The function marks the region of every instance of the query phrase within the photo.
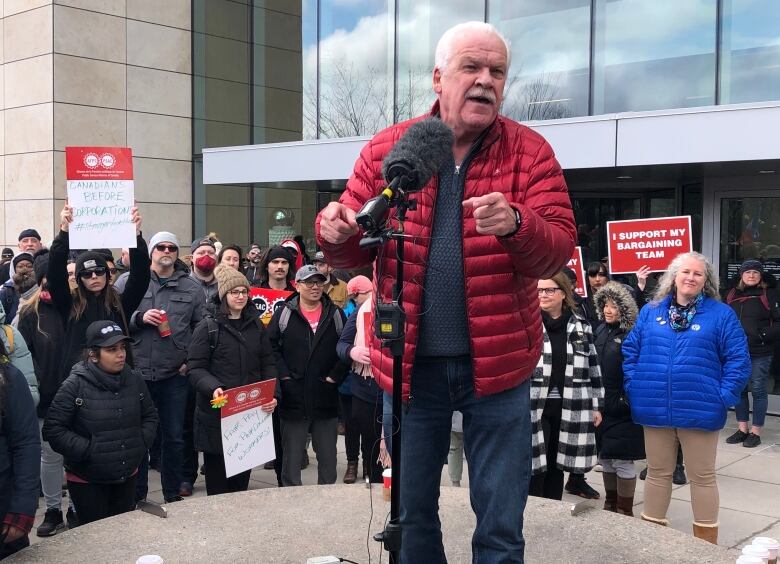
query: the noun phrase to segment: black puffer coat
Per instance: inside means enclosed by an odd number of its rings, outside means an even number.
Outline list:
[[[74,366],[71,374],[61,386],[50,406],[43,428],[43,436],[55,451],[63,455],[65,469],[91,483],[122,483],[135,473],[145,454],[154,442],[158,421],[156,409],[141,375],[127,366],[119,375],[105,373],[92,362],[80,362]]]
[[[322,310],[316,334],[312,333],[309,323],[300,311],[300,297],[296,294],[287,299],[282,306],[277,307],[268,328],[270,340],[275,352],[281,387],[282,397],[279,407],[279,414],[282,419],[325,419],[337,417],[338,399],[338,387],[347,376],[348,364],[338,358],[337,345],[339,339],[334,316],[340,316],[343,329],[345,316],[326,295],[322,295]],[[288,323],[284,331],[280,330],[279,321],[285,308],[290,311]],[[329,376],[335,383],[326,382]]]
[[[211,408],[210,401],[216,388],[228,389],[277,377],[275,359],[266,329],[257,316],[254,305],[249,302],[242,312],[240,330],[236,329],[222,312],[218,312],[215,318],[209,317],[201,321],[194,331],[187,358],[188,376],[196,391],[195,430],[195,449],[212,454],[223,454],[220,421],[220,411]],[[209,337],[210,325],[216,332]]]
[[[631,410],[624,391],[624,382],[622,344],[637,318],[637,308],[633,297],[623,285],[615,282],[610,282],[597,292],[594,301],[597,313],[602,322],[595,331],[595,347],[598,355],[605,394],[602,424],[595,429],[600,458],[605,459],[636,460],[645,459],[643,428],[632,421]],[[619,323],[610,324],[603,322],[603,309],[607,300],[613,301],[620,313]]]
[[[765,290],[758,285],[740,290],[736,288],[727,295],[727,302],[735,312],[747,336],[749,350],[751,357],[770,356],[774,351],[774,344],[780,334],[780,307],[777,294],[774,290],[769,289]]]

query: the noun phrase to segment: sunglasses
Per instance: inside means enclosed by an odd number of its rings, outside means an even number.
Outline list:
[[[105,275],[108,269],[104,267],[95,267],[97,268],[81,271],[78,276],[83,279],[88,279],[94,276],[100,277]]]
[[[174,253],[179,251],[178,247],[174,245],[156,244],[155,249],[161,252],[163,252],[167,251],[171,253]]]

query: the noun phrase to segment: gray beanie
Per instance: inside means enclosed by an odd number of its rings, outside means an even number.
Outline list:
[[[150,257],[155,247],[158,243],[165,242],[170,242],[178,247],[180,246],[177,237],[172,233],[163,231],[159,232],[152,236],[149,242],[149,252]]]

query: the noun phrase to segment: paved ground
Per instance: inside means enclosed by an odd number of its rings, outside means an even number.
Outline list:
[[[748,449],[738,445],[727,445],[724,439],[736,429],[736,423],[732,414],[721,434],[717,459],[717,469],[720,494],[720,535],[719,544],[734,549],[735,553],[755,536],[766,536],[780,538],[780,417],[769,417],[762,437],[762,445],[754,449]],[[692,517],[690,502],[690,486],[674,486],[669,514],[672,527],[690,534]],[[253,471],[249,489],[276,488],[275,472],[261,468]],[[315,485],[317,481],[317,467],[313,451],[309,451],[312,462],[303,473],[303,485]],[[153,470],[150,474],[150,499],[162,502],[162,495],[159,488],[159,475]],[[343,437],[339,437],[339,480],[343,475],[346,465]],[[601,473],[592,472],[587,475],[588,482],[603,494]],[[643,482],[639,481],[637,487],[635,514],[642,512]],[[205,496],[205,487],[202,475],[196,484],[194,496]],[[446,466],[442,475],[442,484],[450,485]],[[464,463],[463,487],[468,487],[468,478]],[[36,518],[36,525],[41,522],[44,511],[41,507]],[[581,499],[564,493],[564,500],[577,501]],[[31,542],[47,542],[32,533]],[[353,487],[364,487],[358,483]]]

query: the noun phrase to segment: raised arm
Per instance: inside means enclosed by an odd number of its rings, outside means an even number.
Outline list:
[[[136,206],[132,208],[133,220],[136,226],[136,247],[130,250],[131,263],[129,276],[121,296],[121,300],[125,318],[129,320],[140,304],[149,286],[151,275],[150,269],[151,261],[146,243],[141,234],[142,219]]]

